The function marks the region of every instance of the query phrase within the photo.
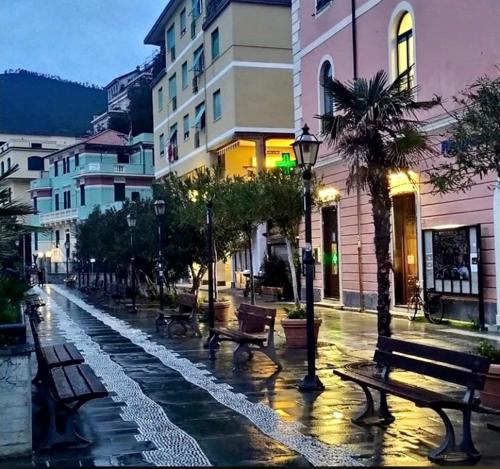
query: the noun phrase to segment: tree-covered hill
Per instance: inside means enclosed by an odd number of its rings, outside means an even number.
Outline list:
[[[0,74],[0,133],[77,136],[84,135],[90,127],[90,122],[94,115],[100,114],[106,110],[107,103],[106,92],[100,88],[87,84],[82,84],[23,70],[10,71]]]

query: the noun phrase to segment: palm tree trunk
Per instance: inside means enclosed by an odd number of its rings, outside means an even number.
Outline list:
[[[288,237],[285,237],[287,250],[288,259],[291,276],[295,305],[298,309],[300,306],[300,301],[298,291],[296,271],[294,261],[293,251],[291,243]]]
[[[377,291],[378,295],[377,304],[378,326],[378,335],[391,337],[390,292],[390,281],[391,263],[390,250],[391,224],[390,216],[392,203],[387,175],[371,177],[369,183],[371,195],[372,210],[375,232],[374,240],[377,268]]]

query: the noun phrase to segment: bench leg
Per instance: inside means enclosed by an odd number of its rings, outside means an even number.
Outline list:
[[[379,415],[382,420],[383,418],[383,424],[386,425],[391,423],[394,422],[395,418],[390,411],[389,407],[387,403],[387,396],[385,392],[380,392],[380,400]]]
[[[481,458],[481,454],[479,452],[475,447],[472,439],[471,424],[471,410],[469,409],[463,411],[463,436],[462,441],[459,446],[463,453],[467,455],[469,462],[477,462]]]
[[[351,419],[353,423],[358,424],[364,424],[368,418],[373,418],[375,414],[374,409],[374,403],[372,395],[368,387],[364,385],[360,385],[366,397],[366,405],[364,411],[360,415],[356,417]]]
[[[198,321],[196,315],[193,315],[192,319],[190,321],[190,325],[192,329],[194,332],[195,336],[202,337],[201,330],[200,332]]]
[[[211,360],[215,360],[216,356],[215,351],[219,344],[219,334],[215,333],[214,334],[211,338],[208,343],[209,347],[209,359]]]

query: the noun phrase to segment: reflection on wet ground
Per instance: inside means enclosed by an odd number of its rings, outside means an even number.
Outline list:
[[[303,394],[295,387],[306,371],[305,351],[284,348],[282,328],[277,323],[277,346],[284,369],[277,373],[274,366],[263,354],[255,353],[252,361],[243,364],[241,373],[233,373],[231,363],[233,344],[222,343],[215,363],[209,362],[207,352],[203,347],[204,339],[189,337],[167,338],[155,330],[155,310],[144,310],[134,315],[120,308],[99,304],[101,310],[150,335],[150,340],[162,345],[194,363],[202,363],[217,379],[217,383],[229,383],[235,393],[243,393],[251,402],[264,404],[275,410],[283,422],[301,422],[300,431],[328,445],[341,445],[359,457],[361,463],[375,466],[430,465],[427,456],[428,451],[440,443],[444,433],[440,418],[430,410],[418,408],[408,401],[388,397],[396,422],[386,428],[356,426],[349,420],[361,411],[365,396],[358,387],[333,376],[332,368],[354,361],[371,358],[377,337],[375,316],[353,312],[317,308],[317,312],[323,319],[320,335],[317,361],[318,373],[326,388],[324,392],[317,394]],[[127,376],[139,384],[143,394],[161,407],[172,423],[195,439],[212,465],[310,465],[306,458],[286,445],[266,435],[240,413],[216,401],[207,391],[187,381],[177,372],[166,366],[159,360],[52,289],[49,295],[89,337],[123,369]],[[33,465],[148,465],[142,452],[156,449],[150,441],[141,441],[137,425],[120,417],[124,403],[112,396],[87,403],[80,411],[79,423],[83,433],[96,442],[85,450],[58,450],[50,453],[34,452]],[[421,323],[410,323],[404,319],[394,319],[394,336],[429,344],[467,351],[474,349],[479,339],[465,335],[451,334],[442,327]],[[486,429],[486,422],[495,418],[475,415],[473,421],[473,432],[476,445],[483,455],[480,465],[496,465],[500,459],[500,450],[495,443],[499,435]],[[42,342],[60,342],[64,340],[49,307],[39,331]],[[39,397],[35,392],[34,419],[34,441],[39,442],[46,423],[39,408]],[[443,384],[427,379],[422,385],[443,390]],[[241,296],[231,296],[234,305],[245,299]],[[15,467],[15,462],[5,466],[0,461],[0,467]],[[25,465],[30,461],[18,460],[17,465]],[[414,381],[418,383],[424,379],[415,375]],[[458,414],[454,416],[454,423],[461,421]],[[97,304],[90,298],[84,298],[90,304]],[[206,335],[206,325],[201,330]],[[285,313],[280,309],[280,318]]]

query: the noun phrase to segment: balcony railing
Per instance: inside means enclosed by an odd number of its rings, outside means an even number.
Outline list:
[[[47,213],[41,213],[39,216],[39,220],[41,225],[45,225],[68,221],[73,220],[78,218],[78,208],[70,208],[72,209],[67,209],[49,212]]]
[[[133,164],[97,163],[89,163],[79,168],[75,175],[79,175],[89,173],[104,173],[137,175],[138,174],[149,174],[148,169],[150,169],[152,175],[152,169],[146,165],[146,167],[142,164]]]
[[[43,177],[43,178],[36,179],[32,181],[31,180],[30,187],[31,189],[35,189],[48,188],[52,187],[52,183],[51,179],[47,177]]]

